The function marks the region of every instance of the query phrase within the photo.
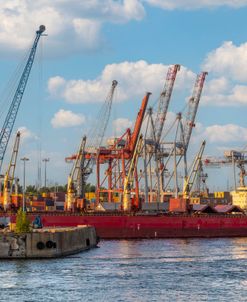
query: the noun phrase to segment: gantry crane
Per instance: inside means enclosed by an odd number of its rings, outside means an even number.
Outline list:
[[[45,30],[45,26],[40,24],[39,30],[36,31],[36,36],[34,41],[28,58],[24,69],[19,81],[18,86],[16,90],[12,101],[10,106],[6,117],[0,133],[0,171],[2,166],[2,165],[7,146],[10,138],[17,114],[25,89],[30,73],[33,63],[38,43],[39,40],[42,34]]]
[[[240,169],[239,176],[239,183],[240,187],[245,187],[245,176],[247,175],[246,171],[245,166],[247,163],[247,152],[245,151],[228,150],[224,152],[224,157],[209,157],[204,159],[203,163],[205,167],[218,167],[216,168],[223,166],[233,166],[233,170],[234,182],[235,189],[237,188],[236,179],[236,171],[235,173],[236,166]]]
[[[13,149],[10,162],[6,173],[4,177],[3,196],[3,204],[4,210],[8,210],[10,206],[11,202],[11,193],[13,185],[15,171],[17,158],[19,149],[20,139],[20,132],[18,131],[16,135],[16,139],[15,140]]]

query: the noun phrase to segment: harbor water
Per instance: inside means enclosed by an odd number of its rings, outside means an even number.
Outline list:
[[[225,239],[186,239],[118,241],[101,241],[98,248],[72,256],[60,259],[42,260],[36,260],[0,261],[0,301],[80,301],[194,301],[247,301],[247,238],[227,238]]]

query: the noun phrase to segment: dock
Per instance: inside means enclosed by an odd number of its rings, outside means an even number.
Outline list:
[[[51,258],[62,257],[78,253],[93,248],[97,246],[98,240],[96,233],[95,228],[91,226],[83,225],[82,226],[72,227],[59,227],[36,229],[29,233],[19,234],[12,232],[0,231],[0,259],[21,259],[44,258]]]

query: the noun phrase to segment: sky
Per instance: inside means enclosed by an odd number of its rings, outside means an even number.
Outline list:
[[[65,157],[75,153],[79,146],[81,138],[97,123],[97,115],[109,92],[112,80],[118,80],[112,112],[106,137],[119,136],[129,127],[133,125],[143,97],[147,91],[152,92],[149,105],[156,104],[163,86],[168,67],[173,64],[180,64],[181,68],[178,74],[169,108],[168,123],[183,109],[192,91],[196,75],[204,70],[208,72],[189,149],[191,158],[195,155],[202,140],[206,140],[205,156],[223,156],[224,150],[235,149],[244,149],[247,145],[247,123],[246,119],[247,93],[247,35],[246,30],[247,0],[83,0],[36,0],[5,0],[0,3],[0,104],[0,117],[2,125],[8,109],[7,95],[14,93],[16,81],[13,77],[22,66],[24,57],[29,51],[35,36],[35,32],[42,23],[46,26],[46,36],[41,37],[34,64],[18,114],[5,158],[4,171],[8,163],[16,131],[21,129],[21,141],[19,158],[25,156],[30,159],[26,167],[26,182],[32,184],[37,183],[39,164],[42,171],[42,181],[44,185],[44,158],[49,158],[47,165],[47,181],[49,185],[66,182],[72,165],[65,163]],[[215,190],[224,190],[233,184],[232,168],[208,170],[210,186]],[[18,159],[16,174],[22,179],[23,163]]]

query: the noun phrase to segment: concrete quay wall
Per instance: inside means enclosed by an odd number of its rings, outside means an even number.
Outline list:
[[[10,259],[23,258],[47,258],[60,257],[77,253],[97,246],[97,238],[95,228],[91,226],[78,226],[80,227],[56,228],[46,228],[32,231],[32,232],[19,235],[8,232],[7,233],[1,232],[0,235],[0,258]]]

